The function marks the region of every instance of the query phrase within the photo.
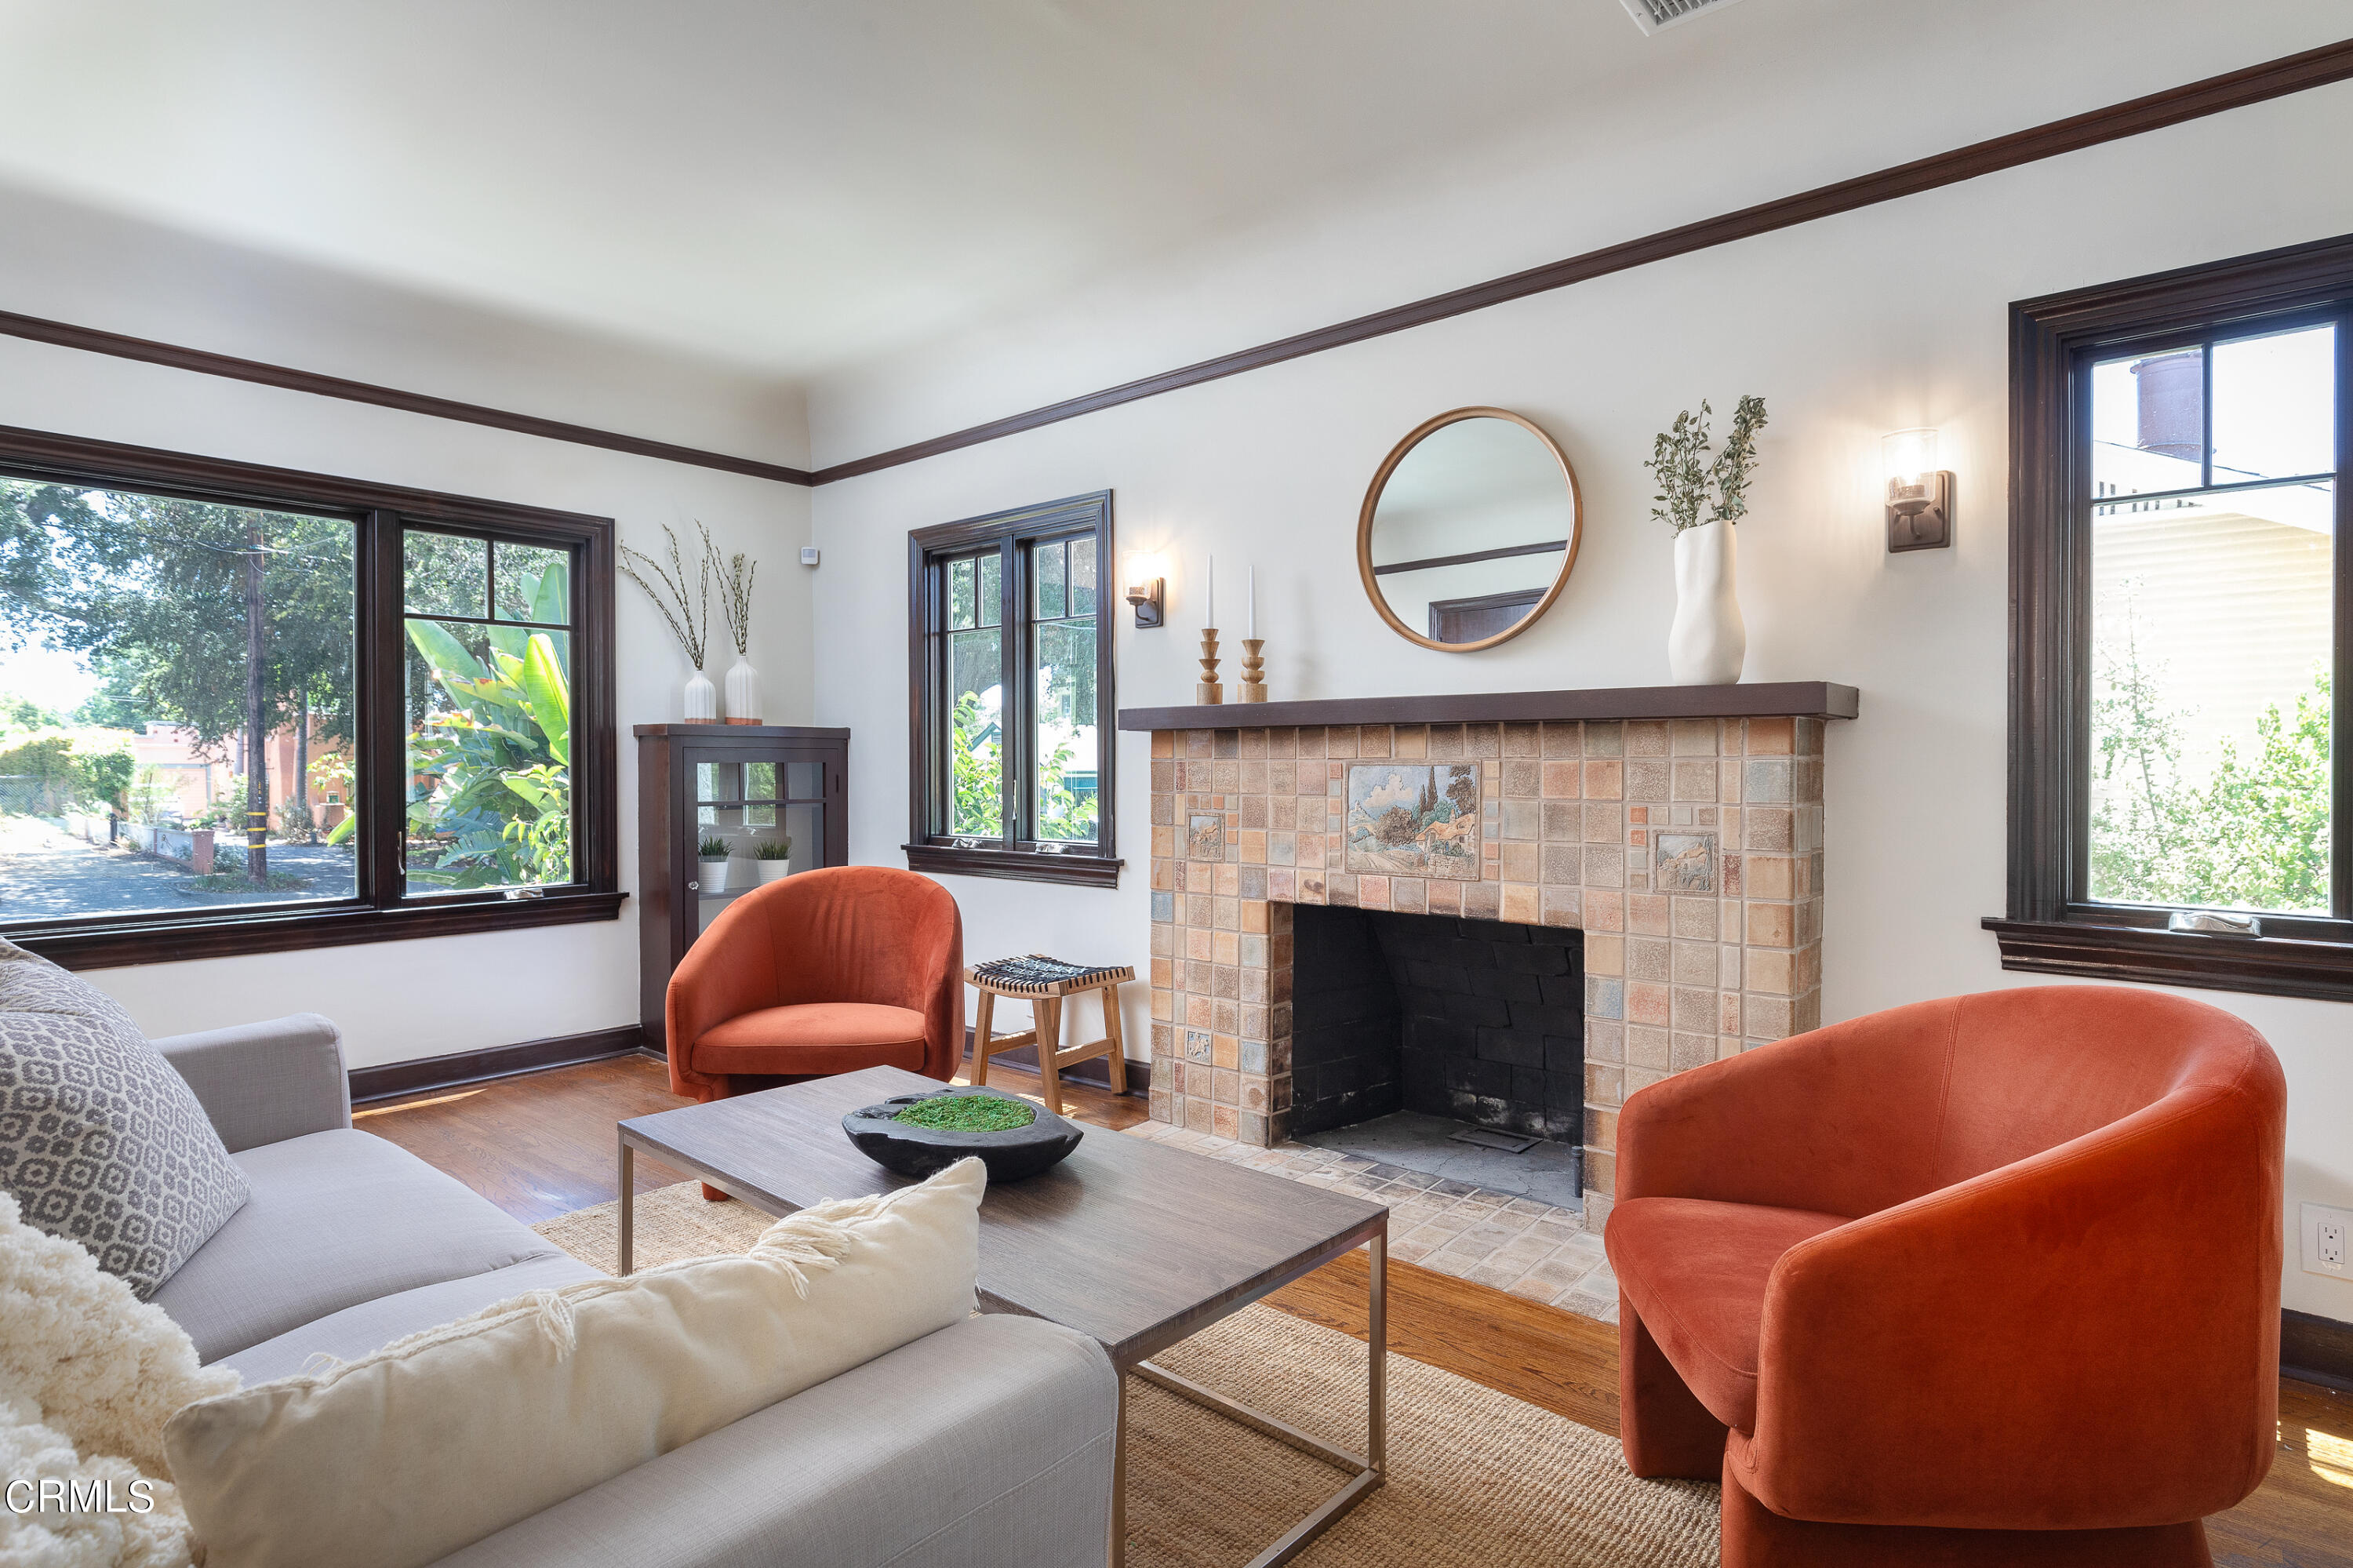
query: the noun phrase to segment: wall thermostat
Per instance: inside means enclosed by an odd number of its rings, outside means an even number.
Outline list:
[[[799,554],[799,560],[801,565],[807,567],[818,567],[820,563],[820,551],[816,547],[801,547]]]

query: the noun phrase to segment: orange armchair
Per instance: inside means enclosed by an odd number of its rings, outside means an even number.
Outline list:
[[[1907,1006],[1816,1032],[1662,1081],[1630,1098],[1618,1123],[1617,1199],[1605,1238],[1620,1286],[1623,1452],[1636,1475],[1722,1478],[1724,1567],[2029,1564],[2206,1568],[2202,1516],[2235,1506],[2263,1480],[2275,1445],[2285,1086],[2274,1055],[2255,1031],[2221,1010],[2166,994],[2108,987],[2023,988]]]
[[[734,901],[695,942],[672,975],[666,994],[667,1050],[672,1091],[705,1102],[792,1079],[891,1065],[947,1081],[962,1058],[964,1032],[960,913],[950,893],[931,879],[902,869],[860,866],[812,870],[765,885]]]

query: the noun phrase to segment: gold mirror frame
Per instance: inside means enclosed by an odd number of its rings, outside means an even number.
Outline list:
[[[1375,474],[1361,508],[1356,536],[1356,553],[1361,582],[1372,605],[1393,631],[1419,646],[1440,652],[1468,652],[1493,647],[1521,634],[1540,619],[1559,597],[1576,563],[1582,537],[1582,498],[1575,471],[1559,446],[1545,430],[1526,418],[1500,408],[1475,406],[1449,410],[1420,424],[1391,450]],[[1572,518],[1564,561],[1549,589],[1529,612],[1506,630],[1475,641],[1458,643],[1440,642],[1407,626],[1388,606],[1377,583],[1370,551],[1371,532],[1379,500],[1395,469],[1419,442],[1441,428],[1474,418],[1500,418],[1523,428],[1541,440],[1558,464],[1571,501]]]

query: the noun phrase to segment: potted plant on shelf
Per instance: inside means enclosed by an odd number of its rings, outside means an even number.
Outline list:
[[[700,842],[698,854],[700,891],[707,895],[726,891],[731,851],[727,841],[716,836],[704,836]]]
[[[1671,677],[1676,684],[1735,683],[1746,660],[1745,625],[1736,596],[1734,528],[1746,511],[1746,493],[1757,463],[1756,433],[1767,424],[1764,398],[1746,395],[1739,400],[1724,448],[1710,461],[1709,404],[1704,399],[1698,413],[1680,412],[1671,429],[1657,436],[1652,457],[1644,465],[1656,474],[1660,486],[1651,515],[1674,528],[1674,566],[1677,602],[1667,641]]]
[[[782,839],[765,839],[757,842],[752,848],[757,882],[762,885],[779,880],[789,874],[792,840],[788,837]]]

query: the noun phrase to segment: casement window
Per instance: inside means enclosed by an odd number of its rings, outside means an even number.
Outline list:
[[[0,934],[77,968],[283,949],[613,917],[620,902],[615,878],[611,523],[605,520],[17,430],[0,430]]]
[[[2347,762],[2335,742],[2348,712],[2340,671],[2353,650],[2353,555],[2338,547],[2349,518],[2339,471],[2353,433],[2353,241],[2335,241],[2014,305],[2010,910],[1994,929],[2008,968],[2286,994],[2353,998],[2353,860],[2348,860]]]
[[[913,869],[1113,886],[1119,872],[1113,831],[1113,661],[1106,616],[1113,594],[1111,497],[1106,492],[918,530],[910,534],[911,832],[905,851]]]

